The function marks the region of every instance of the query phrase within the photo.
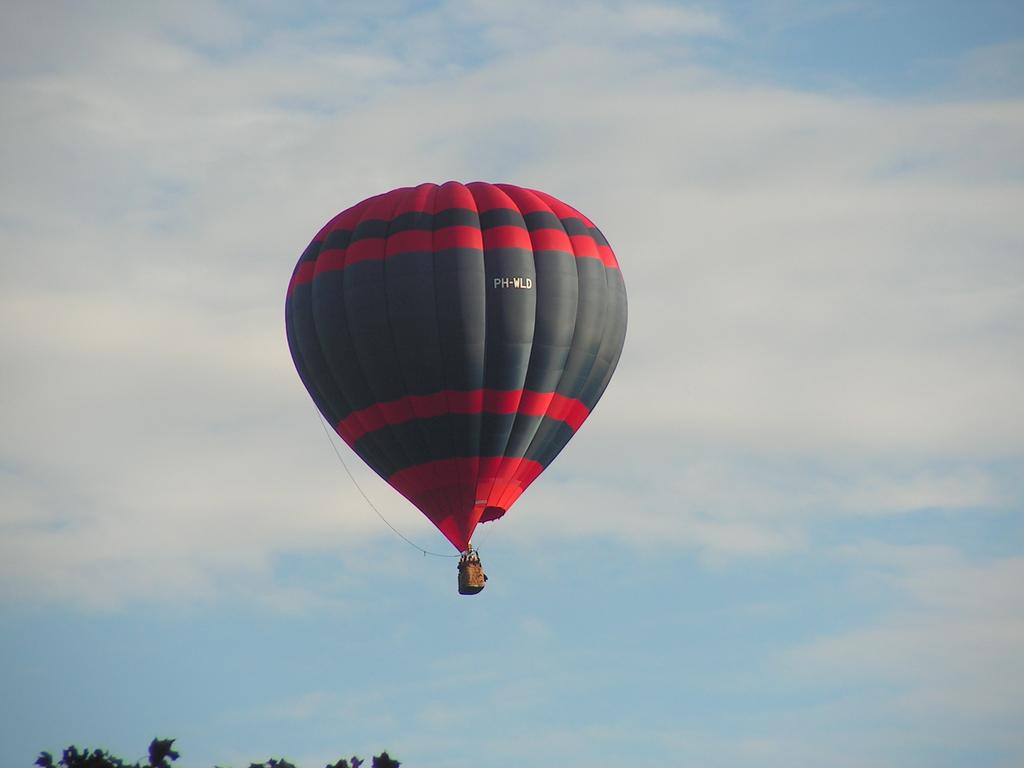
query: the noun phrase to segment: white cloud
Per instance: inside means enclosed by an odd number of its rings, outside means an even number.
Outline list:
[[[964,96],[969,98],[981,93],[992,97],[1019,96],[1024,92],[1024,74],[1019,64],[1024,56],[1024,39],[1018,38],[991,44],[975,47],[956,57],[932,60],[927,63],[931,69],[947,74],[952,85]]]
[[[650,45],[661,40],[676,44],[690,38],[718,37],[728,34],[728,26],[721,15],[705,9],[661,2],[565,2],[555,5],[538,0],[531,0],[513,5],[492,0],[478,0],[470,3],[459,2],[446,4],[438,20],[443,25],[467,26],[480,35],[483,43],[480,52],[485,59],[510,54],[517,56],[558,45],[594,45],[606,49],[643,42]],[[447,35],[442,28],[439,37]]]
[[[880,716],[920,729],[931,740],[956,745],[969,734],[984,734],[985,742],[1019,751],[1024,745],[1021,737],[1024,671],[1019,652],[1024,634],[1024,558],[1008,557],[985,562],[970,562],[950,548],[895,547],[890,545],[871,544],[845,548],[841,556],[853,559],[880,580],[877,585],[898,601],[898,609],[862,627],[820,638],[787,653],[783,668],[815,685],[826,685],[840,680],[871,688],[872,684],[884,684],[888,694],[873,704]],[[944,732],[935,733],[936,723],[943,723]]]
[[[957,510],[987,508],[1005,508],[1012,504],[1012,496],[997,484],[990,473],[974,468],[966,468],[957,470],[933,471],[922,471],[915,473],[902,473],[896,478],[881,476],[864,478],[855,488],[846,490],[843,507],[853,513],[869,515],[924,510]]]

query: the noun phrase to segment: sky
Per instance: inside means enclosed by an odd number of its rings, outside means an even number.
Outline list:
[[[30,765],[39,752],[78,743],[138,760],[152,737],[174,737],[186,768],[286,757],[306,768],[383,750],[418,768],[555,764],[576,768],[673,765],[945,768],[1024,765],[1024,10],[1018,2],[742,1],[716,3],[596,2],[13,2],[0,10],[0,765]],[[339,442],[340,463],[291,364],[282,323],[285,289],[297,256],[326,219],[367,196],[403,185],[449,180],[506,182],[544,190],[585,212],[613,244],[630,294],[630,324],[620,368],[592,418],[507,516],[475,537],[491,581],[477,598],[458,597],[453,559],[423,555],[391,532],[361,495],[419,547],[447,553],[442,536]]]

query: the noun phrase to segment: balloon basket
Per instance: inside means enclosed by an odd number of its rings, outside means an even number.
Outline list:
[[[475,595],[484,589],[487,578],[477,551],[469,547],[460,557],[458,568],[458,591],[460,595]]]

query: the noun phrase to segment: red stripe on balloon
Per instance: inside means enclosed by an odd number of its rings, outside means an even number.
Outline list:
[[[342,248],[331,248],[320,251],[315,263],[316,267],[314,276],[326,271],[336,271],[344,268],[346,261],[346,249]]]
[[[451,226],[438,229],[433,234],[433,249],[437,251],[454,248],[469,248],[483,250],[483,237],[480,229],[467,226]]]
[[[590,409],[581,401],[555,394],[550,407],[546,415],[555,420],[564,422],[576,432],[590,414]]]
[[[517,409],[519,413],[534,416],[542,416],[546,413],[555,393],[543,393],[524,390]]]
[[[496,414],[510,414],[516,412],[522,397],[523,390],[502,390],[486,389],[484,392],[484,398],[483,411]]]
[[[449,405],[450,412],[458,414],[470,414],[482,412],[484,400],[484,389],[469,391],[461,391],[451,390],[445,392]]]
[[[432,253],[455,248],[464,248],[477,250],[507,248],[519,248],[536,252],[552,250],[573,254],[577,258],[597,258],[607,267],[618,269],[618,264],[610,247],[600,245],[589,235],[568,236],[562,231],[549,229],[532,231],[510,226],[495,227],[484,231],[464,226],[454,226],[441,229],[435,232],[416,230],[396,233],[387,238],[364,238],[351,243],[347,249],[333,248],[320,251],[315,262],[304,262],[302,266],[315,264],[315,274],[341,270],[355,263],[373,260],[382,260],[406,253]],[[310,269],[298,277],[297,284],[308,283],[314,276],[314,270]]]
[[[534,229],[530,233],[534,251],[544,251],[548,250],[565,252],[572,254],[573,250],[571,242],[568,236],[563,230],[555,229]]]
[[[566,423],[575,433],[589,415],[589,410],[581,401],[554,393],[542,393],[526,390],[503,390],[481,389],[472,391],[447,390],[427,395],[413,395],[383,403],[377,403],[349,414],[335,425],[336,432],[350,445],[365,435],[391,425],[398,425],[415,418],[429,418],[448,414],[471,414],[482,413],[505,414],[518,413],[529,416],[543,416]]]
[[[577,257],[581,257],[600,258],[597,242],[590,235],[571,235],[570,239],[572,243],[573,249]]]
[[[316,263],[312,261],[306,261],[300,263],[294,272],[289,284],[286,296],[291,297],[294,291],[297,286],[307,284],[312,281]]]
[[[483,243],[485,249],[514,248],[529,250],[533,248],[530,234],[525,228],[513,226],[497,226],[483,230]]]
[[[429,230],[408,230],[391,234],[386,240],[386,257],[390,257],[398,254],[416,252],[433,252],[433,233]]]
[[[344,268],[356,263],[371,260],[382,260],[385,256],[385,250],[386,238],[363,238],[352,243],[348,246],[343,264]]]
[[[598,244],[598,249],[599,256],[606,267],[610,268],[619,269],[619,265],[612,249],[610,246]]]
[[[572,428],[575,433],[589,415],[590,411],[581,401],[555,393],[542,393],[524,390],[522,400],[517,409],[518,413],[534,416],[545,416],[565,423]]]

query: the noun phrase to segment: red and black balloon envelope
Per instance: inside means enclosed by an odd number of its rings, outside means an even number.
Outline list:
[[[626,332],[627,302],[623,278],[613,251],[598,228],[578,211],[546,193],[506,184],[448,182],[396,189],[359,202],[328,221],[301,254],[288,287],[286,306],[287,337],[296,370],[319,410],[356,454],[427,516],[460,552],[467,549],[478,522],[499,519],[562,450],[594,409],[618,364]]]

